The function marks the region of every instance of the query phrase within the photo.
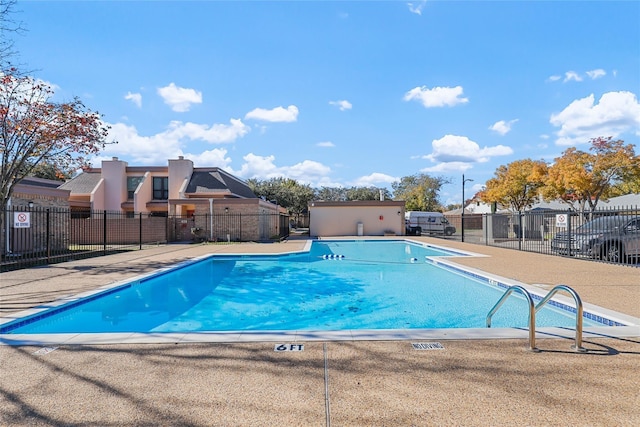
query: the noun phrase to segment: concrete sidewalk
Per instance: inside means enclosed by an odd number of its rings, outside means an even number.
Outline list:
[[[32,346],[0,346],[0,425],[90,425],[101,426],[130,425],[230,426],[321,425],[361,426],[496,425],[640,425],[640,337],[585,339],[586,355],[572,352],[570,339],[538,339],[539,354],[526,351],[526,340],[443,340],[444,350],[414,350],[409,341],[321,341],[304,343],[304,352],[276,352],[272,343],[62,345],[48,349]],[[279,244],[203,245],[173,245],[27,270],[0,274],[0,312],[2,316],[212,252],[257,253],[301,250],[306,242],[291,241]],[[637,268],[617,266],[420,237],[415,239],[487,255],[479,258],[457,258],[455,262],[508,278],[549,287],[561,283],[574,287],[586,302],[640,318],[640,272]]]

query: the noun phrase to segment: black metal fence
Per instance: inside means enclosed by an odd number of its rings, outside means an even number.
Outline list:
[[[569,210],[536,210],[516,213],[476,214],[447,216],[448,220],[456,227],[456,233],[446,239],[461,240],[465,242],[538,253],[578,258],[636,266],[640,266],[640,206],[635,206],[599,209],[593,212],[581,213]],[[598,218],[611,218],[605,221]]]
[[[62,208],[18,207],[1,210],[2,220],[0,231],[0,271],[4,271],[89,257],[105,255],[122,251],[137,250],[162,243],[183,242],[219,242],[276,241],[288,238],[290,229],[303,225],[304,218],[294,219],[282,214],[226,214],[182,216],[156,216],[104,211],[76,211]],[[640,206],[631,206],[622,208],[600,209],[592,213],[580,213],[568,210],[537,210],[518,213],[446,216],[456,228],[456,233],[442,238],[510,249],[635,266],[640,267]],[[617,223],[607,232],[598,232],[598,227],[590,227],[588,222],[600,218],[618,218],[623,216],[632,222]]]
[[[185,217],[177,216],[155,216],[146,214],[102,211],[79,211],[63,208],[49,208],[16,206],[0,211],[2,222],[0,229],[0,271],[4,271],[89,257],[100,256],[123,251],[137,250],[163,243],[182,242],[228,242],[281,240],[289,236],[289,216],[280,214],[236,214],[202,215]]]
[[[278,214],[266,214],[226,213],[212,215],[208,214],[185,216],[176,216],[168,218],[167,240],[171,242],[186,241],[192,241],[201,242],[205,241],[216,242],[241,242],[254,241],[261,242],[282,240],[289,236],[290,225],[288,215]]]

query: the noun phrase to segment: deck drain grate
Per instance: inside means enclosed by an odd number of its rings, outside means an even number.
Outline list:
[[[443,350],[445,349],[443,345],[441,343],[437,342],[433,342],[431,343],[412,343],[412,346],[414,350]]]
[[[43,347],[34,352],[33,355],[45,355],[54,351],[59,347]]]

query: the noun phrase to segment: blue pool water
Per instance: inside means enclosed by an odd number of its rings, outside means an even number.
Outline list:
[[[455,273],[426,261],[426,257],[452,255],[430,247],[402,241],[315,241],[309,253],[280,256],[213,256],[124,286],[94,298],[60,309],[56,313],[19,326],[4,325],[3,333],[175,332],[196,331],[253,331],[435,328],[484,328],[487,314],[505,291],[489,281]],[[492,327],[527,327],[527,303],[517,294],[513,294],[493,317]],[[571,314],[548,305],[536,314],[536,325],[574,327],[576,318]],[[598,324],[585,318],[584,326]]]

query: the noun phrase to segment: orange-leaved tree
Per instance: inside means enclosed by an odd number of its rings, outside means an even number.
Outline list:
[[[4,213],[14,188],[19,181],[30,174],[39,164],[45,163],[61,171],[75,170],[87,166],[87,156],[97,154],[105,146],[109,127],[101,120],[101,116],[96,112],[91,111],[77,98],[70,102],[57,103],[51,101],[53,90],[47,83],[19,73],[13,67],[0,75],[0,153],[1,157],[0,174],[0,214]]]
[[[600,200],[606,200],[612,195],[612,191],[615,186],[630,180],[636,179],[640,165],[640,157],[635,154],[635,150],[632,144],[625,145],[623,140],[614,140],[610,137],[600,137],[591,139],[590,152],[581,151],[573,147],[564,151],[561,157],[555,159],[554,163],[549,168],[547,178],[543,190],[543,194],[546,199],[559,199],[579,212],[593,211]]]
[[[547,164],[541,160],[537,161],[529,159],[515,161],[506,165],[501,165],[494,173],[495,177],[488,180],[485,185],[485,189],[479,193],[479,197],[486,203],[496,203],[501,205],[508,206],[514,211],[522,211],[528,206],[533,204],[538,196],[539,191],[543,184],[547,171]]]

